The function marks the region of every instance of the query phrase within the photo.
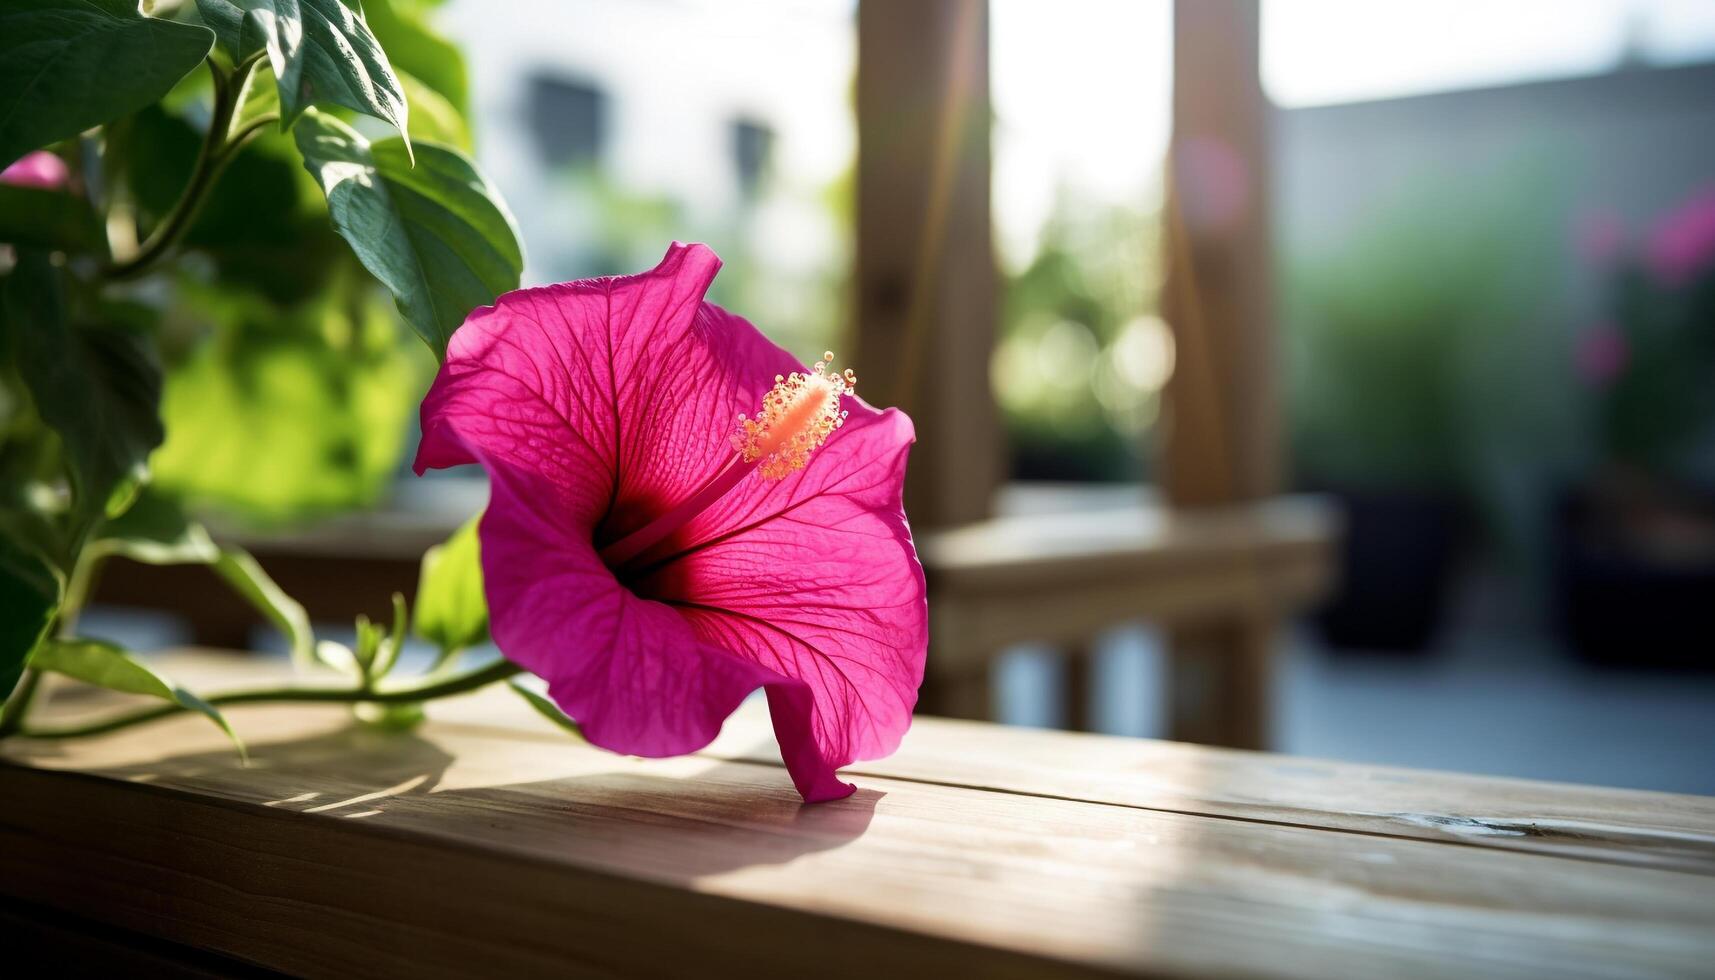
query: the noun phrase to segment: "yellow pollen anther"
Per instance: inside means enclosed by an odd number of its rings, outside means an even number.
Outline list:
[[[754,419],[740,413],[732,440],[734,448],[746,462],[759,462],[757,469],[765,478],[778,479],[804,467],[811,453],[842,425],[849,414],[839,406],[841,397],[854,392],[856,376],[849,368],[841,375],[829,371],[835,354],[830,351],[808,373],[794,372],[787,376],[776,375],[774,387],[764,396],[760,410]]]

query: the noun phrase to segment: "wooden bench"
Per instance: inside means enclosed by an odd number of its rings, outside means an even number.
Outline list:
[[[187,717],[74,744],[7,742],[0,767],[0,911],[11,962],[224,974],[257,968],[308,975],[1178,976],[1708,976],[1715,961],[1715,799],[1356,766],[1162,742],[920,719],[895,757],[850,768],[858,793],[842,802],[803,807],[783,773],[761,705],[746,705],[705,753],[655,762],[615,756],[572,741],[503,690],[433,705],[429,723],[409,736],[356,728],[337,707],[253,706],[231,712],[253,749],[246,769],[207,720]],[[228,657],[213,680],[195,656],[169,665],[181,680],[212,688],[255,680],[256,666]],[[89,713],[103,697],[50,703],[49,712]]]

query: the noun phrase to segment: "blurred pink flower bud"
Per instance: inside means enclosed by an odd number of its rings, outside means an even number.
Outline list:
[[[69,182],[70,172],[62,159],[53,153],[38,150],[27,154],[0,171],[0,183],[51,190],[63,188]]]
[[[1653,229],[1647,244],[1647,255],[1651,270],[1661,282],[1670,285],[1683,285],[1695,275],[1715,263],[1715,187],[1706,187],[1686,203],[1663,217]]]

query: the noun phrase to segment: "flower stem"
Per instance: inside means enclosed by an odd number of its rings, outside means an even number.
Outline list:
[[[522,668],[503,658],[480,668],[432,682],[381,690],[343,687],[307,687],[285,686],[229,692],[208,696],[204,700],[215,706],[263,703],[350,703],[398,704],[426,701],[473,691],[522,672]],[[16,733],[30,738],[61,739],[99,735],[181,713],[188,710],[179,704],[166,704],[79,725],[52,727],[23,727]]]
[[[145,272],[171,249],[189,229],[220,174],[242,146],[272,118],[265,116],[251,122],[236,134],[229,132],[247,87],[246,81],[261,54],[240,61],[229,75],[211,56],[206,62],[214,82],[213,113],[190,178],[181,196],[133,257],[107,268],[105,275],[111,279],[132,278]]]

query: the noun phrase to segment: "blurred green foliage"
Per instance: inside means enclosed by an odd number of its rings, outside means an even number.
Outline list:
[[[349,266],[341,264],[322,291],[297,304],[278,305],[261,293],[184,281],[179,287],[171,317],[207,326],[183,352],[170,371],[161,410],[169,436],[152,459],[157,487],[198,504],[254,521],[281,522],[375,503],[395,476],[416,400],[433,370],[433,358],[421,346],[406,339],[384,297]]]
[[[1147,457],[1145,437],[1158,412],[1160,389],[1172,367],[1172,344],[1165,325],[1155,316],[1161,271],[1158,212],[1140,207],[1085,202],[1062,190],[1031,262],[1006,280],[992,382],[1003,413],[1016,478],[1062,480],[1138,480],[1144,475]]]
[[[1433,491],[1470,506],[1507,545],[1526,549],[1548,492],[1575,454],[1577,406],[1564,378],[1567,344],[1564,311],[1557,296],[1562,223],[1553,180],[1529,163],[1458,183],[1459,194],[1446,194],[1447,182],[1401,178],[1401,191],[1385,205],[1371,210],[1329,250],[1289,256],[1282,283],[1291,452],[1299,482],[1317,487],[1362,490]]]

